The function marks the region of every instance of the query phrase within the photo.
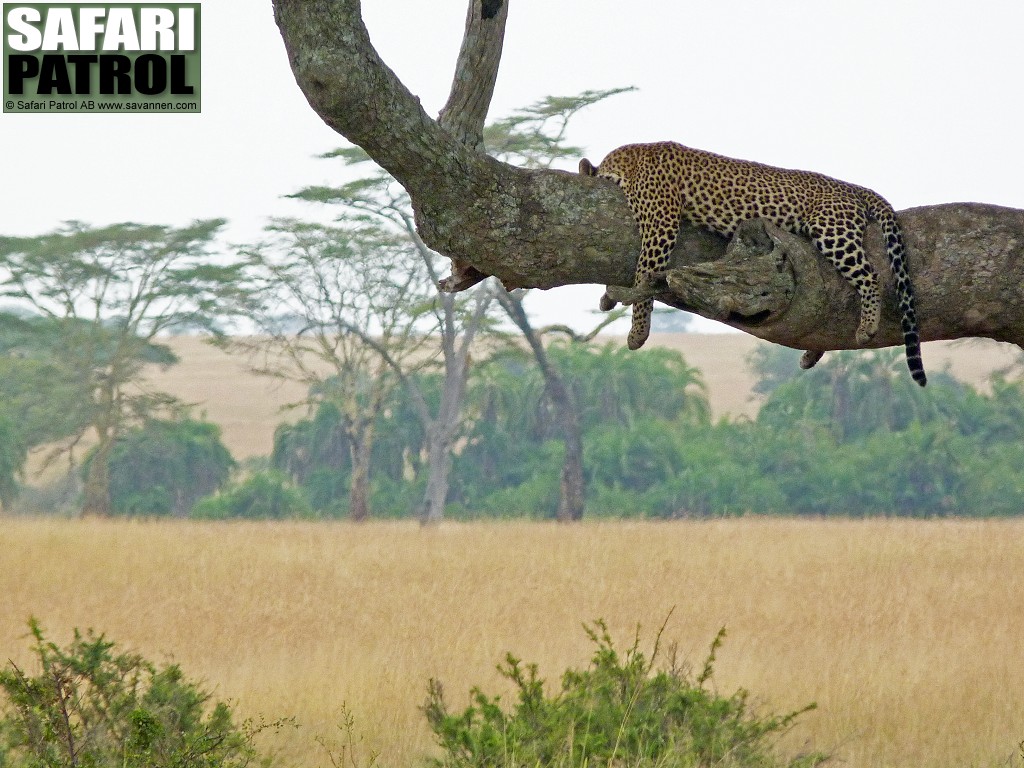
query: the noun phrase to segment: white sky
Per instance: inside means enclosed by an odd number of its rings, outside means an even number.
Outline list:
[[[636,0],[511,0],[505,52],[490,116],[498,117],[548,95],[573,95],[583,90],[635,85],[640,91],[616,97],[578,116],[570,136],[596,162],[613,147],[629,142],[666,139],[736,157],[830,174],[878,190],[897,208],[969,200],[1024,208],[1024,152],[1023,147],[1024,4],[1018,0],[771,0]],[[292,77],[268,0],[207,0],[202,6],[203,112],[199,115],[0,115],[0,234],[39,234],[70,218],[97,224],[128,220],[179,225],[195,218],[227,217],[231,242],[254,240],[269,215],[315,215],[309,207],[280,197],[306,185],[337,182],[335,167],[313,156],[344,143],[310,110]],[[380,54],[433,115],[446,97],[462,31],[467,0],[363,0],[364,17]],[[560,288],[538,295],[532,306],[543,323],[559,319],[586,326],[602,288]]]

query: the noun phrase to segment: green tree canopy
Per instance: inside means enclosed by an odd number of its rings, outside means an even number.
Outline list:
[[[633,480],[658,466],[663,468],[673,450],[672,445],[645,437],[653,428],[672,434],[710,424],[710,407],[701,377],[676,351],[655,348],[636,355],[611,344],[601,346],[561,341],[548,346],[548,355],[568,385],[579,408],[584,448],[584,473],[597,482],[617,482],[638,490],[623,474],[622,456],[606,449],[617,439],[632,440],[636,454],[627,469]],[[561,446],[558,420],[552,418],[544,376],[522,356],[510,353],[497,357],[481,370],[471,386],[474,419],[456,464],[460,502],[469,510],[481,508],[508,513],[552,514],[557,503]],[[658,480],[653,477],[639,481],[645,489]]]
[[[113,443],[127,427],[173,403],[170,397],[142,386],[142,372],[147,363],[170,364],[175,358],[157,341],[158,334],[185,329],[200,329],[217,334],[220,330],[219,300],[237,284],[238,265],[216,263],[211,252],[214,237],[225,222],[219,219],[195,222],[182,228],[126,223],[93,228],[76,221],[38,237],[0,237],[0,295],[42,316],[39,321],[5,321],[8,349],[27,349],[31,358],[39,361],[36,375],[50,375],[79,404],[55,423],[54,431],[69,430],[74,442],[90,430],[96,446],[85,486],[83,512],[104,515],[111,513],[108,464]]]
[[[185,518],[199,499],[219,489],[229,478],[234,462],[220,438],[220,428],[212,423],[184,418],[177,420],[152,419],[117,438],[110,455],[110,479],[112,506],[115,513],[125,515],[169,515]]]

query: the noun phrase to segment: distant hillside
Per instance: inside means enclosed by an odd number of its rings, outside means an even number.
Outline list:
[[[248,372],[243,358],[226,354],[195,337],[175,337],[166,341],[182,361],[165,371],[153,370],[149,377],[151,385],[195,405],[197,412],[221,426],[225,443],[237,459],[270,454],[274,429],[280,422],[299,418],[305,411],[282,410],[287,405],[301,401],[305,394],[304,386],[272,380]],[[709,393],[714,416],[755,415],[760,403],[752,394],[754,379],[746,363],[747,356],[761,341],[745,334],[679,334],[654,334],[648,344],[679,350],[688,362],[702,371]],[[976,386],[983,386],[992,372],[1012,362],[1020,350],[1014,345],[979,340],[967,342],[934,342],[923,345],[927,370],[938,371],[948,366],[953,375]]]

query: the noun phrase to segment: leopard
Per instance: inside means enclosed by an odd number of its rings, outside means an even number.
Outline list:
[[[908,367],[914,381],[924,387],[927,381],[923,365],[913,290],[907,266],[907,250],[894,208],[875,191],[814,172],[785,169],[750,161],[735,159],[669,141],[625,145],[611,151],[597,167],[584,157],[579,164],[579,173],[611,180],[622,190],[641,234],[641,250],[635,272],[634,286],[638,286],[651,274],[666,269],[677,241],[681,220],[730,238],[743,220],[762,218],[789,232],[809,239],[859,295],[860,315],[855,337],[858,346],[865,346],[878,331],[882,305],[878,274],[866,257],[863,244],[867,224],[873,220],[880,225],[895,286]],[[634,301],[627,347],[638,350],[650,336],[653,297]],[[806,351],[800,366],[811,367],[824,353],[814,350]],[[602,309],[610,303],[606,296],[602,300]]]

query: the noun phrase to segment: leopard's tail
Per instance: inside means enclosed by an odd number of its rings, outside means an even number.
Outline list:
[[[926,386],[927,380],[921,354],[919,331],[914,303],[914,295],[906,263],[906,249],[901,230],[892,207],[877,194],[871,193],[867,198],[869,213],[880,224],[885,241],[887,254],[895,284],[901,316],[901,326],[904,339],[908,367],[915,382],[922,386]]]

